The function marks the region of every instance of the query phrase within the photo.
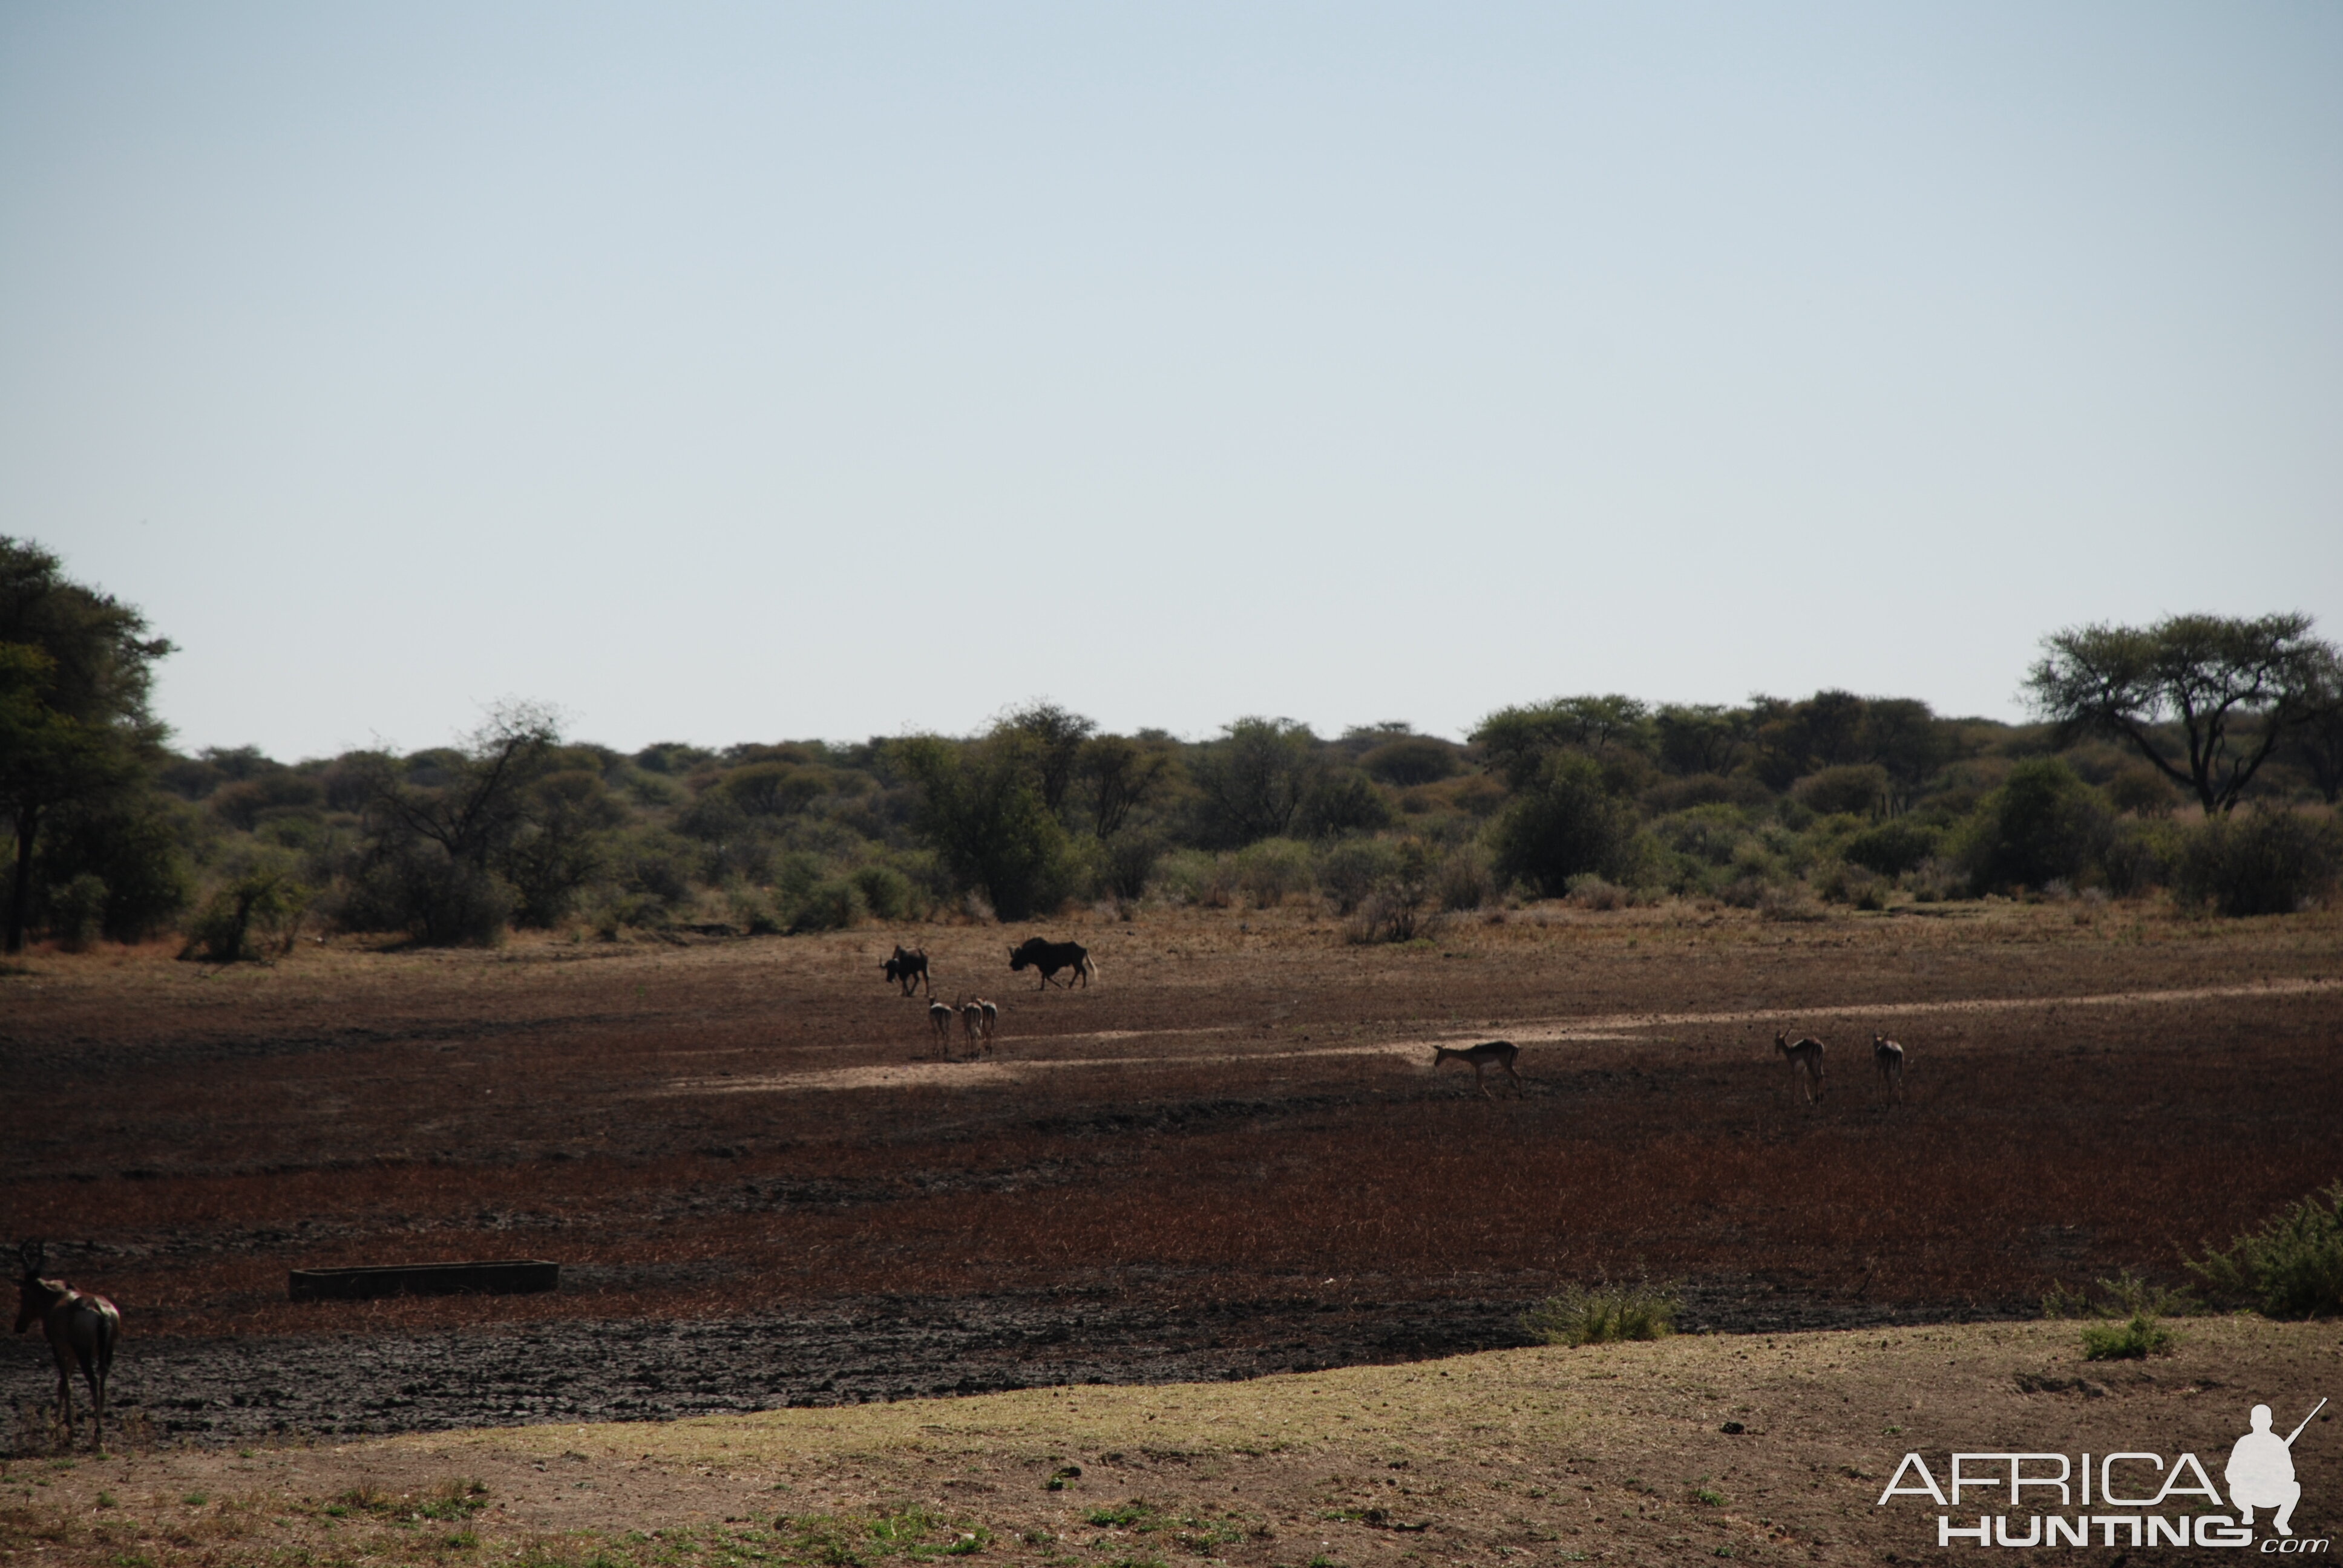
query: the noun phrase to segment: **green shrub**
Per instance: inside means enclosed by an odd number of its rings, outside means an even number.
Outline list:
[[[101,932],[108,893],[104,880],[94,873],[83,872],[64,886],[51,890],[48,900],[50,933],[66,951],[85,951]]]
[[[347,930],[402,932],[425,946],[492,946],[501,940],[512,912],[511,894],[497,879],[427,843],[408,843],[376,857],[357,876],[341,902],[340,922]]]
[[[1962,828],[1956,852],[1976,892],[1982,893],[2011,887],[2038,888],[2054,879],[2077,880],[2094,862],[2107,836],[2109,816],[2098,794],[2058,758],[2037,758],[2017,764],[2001,787],[1986,796]]]
[[[1379,831],[1391,826],[1393,820],[1392,806],[1381,789],[1363,773],[1355,769],[1335,769],[1321,774],[1307,789],[1294,820],[1294,832],[1302,838],[1322,839]]]
[[[1463,911],[1481,909],[1496,901],[1499,890],[1487,853],[1476,844],[1467,843],[1457,847],[1441,860],[1433,876],[1433,897],[1443,910]]]
[[[1657,841],[1670,850],[1715,868],[1731,864],[1739,847],[1750,839],[1751,831],[1745,813],[1736,806],[1709,802],[1654,820],[1649,830]]]
[[[2177,852],[2176,831],[2170,822],[2126,818],[2114,822],[2098,858],[2107,891],[2118,898],[2137,897],[2168,880]]]
[[[2128,1321],[2119,1323],[2095,1323],[2085,1326],[2081,1333],[2084,1358],[2087,1360],[2143,1359],[2150,1355],[2170,1353],[2177,1340],[2177,1335],[2144,1312],[2133,1315]]]
[[[916,887],[900,871],[884,864],[870,864],[856,869],[848,878],[860,897],[863,906],[873,918],[890,922],[916,918],[919,902]]]
[[[786,925],[791,935],[847,929],[856,923],[862,912],[861,898],[856,885],[847,879],[825,879],[813,884],[789,904]]]
[[[1535,774],[1493,823],[1492,837],[1499,877],[1524,882],[1546,898],[1562,895],[1573,877],[1590,872],[1624,880],[1630,876],[1634,827],[1633,809],[1605,791],[1601,769],[1593,759],[1576,754],[1556,753],[1544,758]]]
[[[1314,890],[1312,857],[1307,845],[1291,839],[1272,838],[1255,841],[1236,853],[1234,868],[1237,884],[1256,908],[1268,910],[1283,902],[1287,898]]]
[[[2190,833],[2179,856],[2175,889],[2184,903],[2233,916],[2291,913],[2333,890],[2343,864],[2343,827],[2331,810],[2291,810],[2257,809],[2240,816],[2209,818]]]
[[[1177,850],[1162,857],[1156,867],[1157,884],[1165,894],[1179,902],[1206,908],[1226,908],[1233,901],[1239,890],[1234,856],[1191,849]]]
[[[1456,774],[1462,766],[1458,747],[1430,737],[1405,736],[1373,748],[1359,757],[1358,765],[1369,776],[1383,783],[1403,789],[1437,782]]]
[[[2109,1321],[2141,1315],[2151,1317],[2195,1314],[2202,1306],[2189,1292],[2154,1285],[2127,1270],[2112,1279],[2100,1279],[2090,1288],[2072,1291],[2056,1280],[2042,1302],[2044,1317],[2050,1319],[2093,1319]]]
[[[1888,880],[1866,866],[1839,860],[1822,869],[1814,880],[1815,890],[1825,901],[1848,904],[1861,910],[1876,910],[1885,908]]]
[[[1605,1284],[1592,1287],[1572,1286],[1525,1312],[1521,1320],[1523,1329],[1547,1344],[1575,1346],[1620,1341],[1651,1341],[1672,1335],[1681,1306],[1680,1297],[1673,1286],[1641,1284],[1632,1286]]]
[[[1792,788],[1795,799],[1820,815],[1846,813],[1863,817],[1876,817],[1886,809],[1889,785],[1886,770],[1875,763],[1826,768],[1798,780]]]
[[[1871,827],[1853,835],[1839,849],[1844,859],[1885,877],[1901,877],[1936,855],[1944,835],[1942,827],[1900,817]]]
[[[1098,849],[1098,875],[1106,890],[1119,900],[1126,901],[1142,897],[1154,879],[1165,848],[1162,839],[1153,831],[1133,828],[1125,829],[1104,840]]]
[[[182,958],[226,964],[260,956],[271,950],[288,951],[311,897],[310,890],[293,877],[289,865],[272,853],[259,858],[209,899],[190,927]]]
[[[2204,1260],[2186,1262],[2218,1302],[2247,1306],[2275,1319],[2343,1314],[2343,1180],[2289,1206],[2258,1231],[2237,1237],[2227,1251],[2209,1251]]]
[[[1316,869],[1317,884],[1340,915],[1350,916],[1397,867],[1399,852],[1395,844],[1381,839],[1355,838],[1334,842],[1321,852]]]

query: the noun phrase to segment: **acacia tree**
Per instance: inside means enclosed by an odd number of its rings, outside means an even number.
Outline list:
[[[2333,806],[2343,794],[2343,659],[2330,653],[2322,662],[2311,693],[2308,714],[2296,731],[2295,749],[2326,802]]]
[[[2281,613],[2248,620],[2196,614],[2171,617],[2143,628],[2093,624],[2056,633],[2044,640],[2045,656],[2031,668],[2026,680],[2037,712],[2058,725],[2062,739],[2094,730],[2125,739],[2167,779],[2194,789],[2207,815],[2229,811],[2286,733],[2314,713],[2320,672],[2337,656],[2333,648],[2310,637],[2311,617]],[[2167,724],[2178,728],[2184,754],[2171,757],[2161,731]],[[2241,731],[2239,719],[2259,720]]]
[[[13,821],[15,862],[5,919],[5,950],[21,951],[29,905],[35,844],[45,816],[59,806],[92,803],[124,789],[141,776],[166,732],[147,709],[153,662],[173,651],[168,640],[148,638],[141,613],[93,588],[65,579],[56,556],[35,544],[0,536],[0,813]]]

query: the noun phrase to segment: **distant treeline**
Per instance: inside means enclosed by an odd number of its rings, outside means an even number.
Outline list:
[[[1835,690],[1732,705],[1652,705],[1618,694],[1570,697],[1493,712],[1462,744],[1388,722],[1325,738],[1290,719],[1242,717],[1208,739],[1111,732],[1047,700],[1013,709],[979,736],[651,746],[630,754],[565,737],[548,710],[513,705],[450,747],[281,763],[250,749],[169,751],[138,700],[117,705],[118,753],[78,788],[0,790],[0,809],[20,830],[10,900],[24,930],[69,946],[184,933],[189,954],[224,960],[283,948],[299,931],[396,932],[431,944],[492,942],[516,925],[609,939],[700,929],[779,934],[935,918],[1034,920],[1081,901],[1132,914],[1151,901],[1220,906],[1320,900],[1362,939],[1408,939],[1441,912],[1550,897],[1604,906],[1669,897],[1716,900],[1797,919],[1831,901],[1864,908],[1996,894],[2131,898],[2159,890],[2221,913],[2287,912],[2332,893],[2343,849],[2334,803],[2343,786],[2343,717],[2333,649],[2310,638],[2307,618],[2279,616],[2254,623],[2182,618],[2150,628],[2060,632],[2028,678],[2046,721],[2025,726],[1936,715],[1925,702]],[[0,783],[45,689],[37,658],[7,662],[11,624],[0,596]],[[109,632],[132,663],[169,652],[131,615]],[[2176,648],[2227,684],[2172,700]]]

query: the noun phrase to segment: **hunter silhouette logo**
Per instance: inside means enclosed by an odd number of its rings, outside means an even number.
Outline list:
[[[2218,1487],[2196,1454],[2133,1450],[2096,1453],[1958,1452],[1944,1456],[1943,1483],[1922,1453],[1907,1452],[1875,1504],[1884,1508],[1899,1496],[1924,1497],[1947,1512],[1936,1514],[1936,1546],[1972,1543],[1979,1546],[2246,1547],[2254,1544],[2257,1511],[2268,1510],[2269,1535],[2259,1543],[2261,1554],[2325,1554],[2329,1541],[2295,1538],[2291,1521],[2303,1492],[2295,1472],[2294,1445],[2329,1402],[2324,1398],[2284,1437],[2274,1431],[2271,1406],[2256,1403],[2247,1414],[2247,1431],[2234,1442]],[[1957,1513],[1980,1491],[2001,1505],[1995,1513]]]
[[[2271,1432],[2272,1412],[2268,1404],[2256,1404],[2249,1413],[2250,1431],[2236,1442],[2224,1474],[2232,1504],[2238,1510],[2238,1524],[2250,1527],[2255,1508],[2275,1509],[2271,1523],[2280,1536],[2291,1536],[2290,1520],[2302,1491],[2293,1473],[2292,1444],[2328,1401],[2324,1398],[2285,1439],[2279,1439]]]

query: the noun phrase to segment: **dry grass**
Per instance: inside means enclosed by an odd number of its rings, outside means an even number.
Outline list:
[[[1934,1510],[1923,1501],[1875,1505],[1903,1452],[1923,1451],[1940,1469],[1948,1449],[2223,1453],[2257,1399],[2302,1412],[2333,1382],[2339,1348],[2333,1326],[2208,1319],[2155,1369],[2082,1362],[2068,1324],[2000,1324],[1541,1349],[1227,1384],[1051,1390],[646,1425],[548,1426],[355,1443],[0,1465],[0,1552],[55,1563],[508,1563],[880,1564],[945,1555],[1062,1568],[1209,1559],[1262,1568],[1507,1560],[1676,1562],[1727,1556],[1841,1565],[1933,1549]],[[2326,1535],[2343,1486],[2343,1445],[2320,1423],[2298,1446],[2304,1536]]]

